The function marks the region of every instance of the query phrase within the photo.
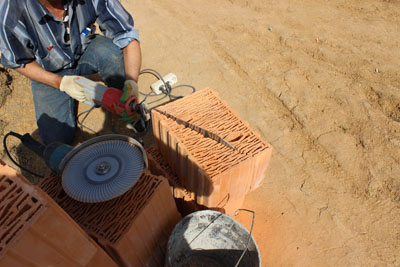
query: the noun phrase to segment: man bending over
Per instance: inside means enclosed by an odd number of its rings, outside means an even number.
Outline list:
[[[57,141],[68,144],[72,143],[74,137],[76,124],[74,109],[74,100],[84,102],[86,98],[82,87],[73,82],[73,77],[98,73],[109,87],[124,89],[124,93],[121,100],[126,100],[131,94],[137,94],[137,84],[141,63],[141,52],[138,40],[138,32],[134,27],[133,19],[118,0],[5,0],[0,2],[0,36],[1,62],[4,67],[16,69],[20,73],[31,79],[31,83],[36,119],[42,141],[47,144]],[[105,37],[95,34],[95,23],[97,23]]]

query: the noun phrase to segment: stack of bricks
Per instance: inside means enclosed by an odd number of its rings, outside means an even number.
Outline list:
[[[24,177],[0,160],[0,266],[105,266],[118,266],[115,262],[92,240],[86,234],[59,206],[42,191],[29,183]]]
[[[102,203],[84,203],[73,200],[63,191],[60,177],[51,175],[45,178],[38,186],[51,197],[94,239],[108,252],[119,265],[126,266],[162,266],[164,261],[167,242],[175,224],[182,218],[178,212],[169,188],[168,182],[164,177],[152,175],[149,171],[145,171],[136,184],[124,194],[117,198]]]
[[[179,179],[179,183],[193,193],[197,204],[212,208],[224,208],[228,214],[242,206],[246,194],[262,185],[267,169],[272,150],[272,146],[265,142],[249,127],[248,123],[244,121],[221,100],[216,92],[210,89],[204,89],[158,108],[162,112],[152,109],[152,115],[153,131],[159,150]],[[187,127],[178,123],[173,119],[161,113],[165,113],[214,133],[232,145],[236,150],[230,148]]]

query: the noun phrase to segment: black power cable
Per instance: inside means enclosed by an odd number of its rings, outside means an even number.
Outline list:
[[[168,97],[170,99],[167,103],[183,97],[184,96],[176,96],[171,93],[174,89],[178,88],[187,87],[192,89],[192,94],[197,90],[194,86],[186,84],[179,85],[172,87],[167,81],[166,83],[161,74],[157,71],[153,69],[144,69],[140,71],[139,75],[150,74],[162,81],[163,85],[161,91],[164,95],[160,98],[156,100],[150,102],[146,102],[148,97],[155,97],[160,96],[153,92],[146,94],[147,93],[138,92],[145,97],[140,103],[141,104],[146,103],[144,104],[151,105],[161,101]],[[97,135],[97,132],[92,129],[88,127],[83,125],[84,122],[91,112],[95,107],[91,107],[90,109],[82,112],[77,115],[77,122],[82,131],[84,128]],[[141,122],[143,128],[143,132],[147,131],[149,124],[143,126]],[[85,115],[81,122],[79,119],[84,113]],[[150,112],[152,108],[146,108],[146,112]],[[140,122],[138,121],[133,123],[135,124]]]
[[[170,99],[167,103],[183,97],[184,96],[176,96],[170,93],[175,89],[182,87],[188,87],[192,89],[193,94],[196,90],[195,86],[183,84],[173,87],[168,83],[164,80],[160,73],[153,69],[143,69],[138,75],[146,74],[150,74],[154,76],[163,82],[163,86],[161,90],[164,96],[159,99],[150,102],[145,104],[150,105],[159,102],[167,97]],[[5,135],[3,139],[3,143],[4,149],[7,155],[13,163],[21,169],[27,172],[40,178],[44,177],[43,175],[39,175],[32,171],[23,167],[14,160],[8,150],[6,142],[9,136],[14,136],[22,141],[23,136],[13,132],[10,132]],[[97,135],[99,134],[92,129],[84,125],[83,124],[86,119],[89,115],[92,110],[98,106],[94,106],[89,109],[78,114],[77,117],[77,122],[81,130],[86,129]],[[145,103],[148,97],[153,97],[160,96],[152,92],[147,94],[140,92],[140,94],[145,96],[143,100],[139,104]],[[143,129],[143,132],[147,131],[148,127],[151,123],[143,124],[143,121],[137,121],[134,123],[140,123],[140,125]],[[150,112],[152,108],[148,109],[146,107],[146,112]],[[84,115],[82,121],[79,121],[79,118]],[[154,108],[159,106],[155,106]]]
[[[3,146],[5,151],[7,155],[13,163],[21,169],[31,174],[40,178],[44,178],[44,176],[42,175],[37,174],[34,172],[30,170],[23,167],[14,160],[8,150],[7,145],[7,139],[9,136],[13,136],[17,138],[22,141],[22,135],[18,134],[14,132],[10,132],[6,134],[3,139]]]

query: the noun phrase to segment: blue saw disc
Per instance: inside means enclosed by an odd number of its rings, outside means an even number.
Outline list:
[[[131,188],[137,181],[140,177],[145,167],[143,150],[133,143],[120,140],[103,140],[105,141],[96,142],[75,151],[64,167],[62,175],[62,184],[65,191],[70,197],[78,201],[91,203],[107,201],[123,194]]]

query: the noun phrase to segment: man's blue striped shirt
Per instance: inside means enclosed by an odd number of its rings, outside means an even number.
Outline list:
[[[64,69],[74,67],[76,62],[85,50],[93,37],[95,29],[94,24],[97,22],[103,34],[114,42],[118,47],[123,48],[134,40],[138,40],[138,31],[133,28],[134,24],[132,18],[118,0],[65,0],[65,7],[68,11],[70,41],[66,42],[64,38],[66,29],[64,23],[47,10],[38,0],[1,0],[0,5],[0,36],[1,62],[5,67],[12,68],[22,67],[26,64],[35,60],[45,69],[53,72]]]

